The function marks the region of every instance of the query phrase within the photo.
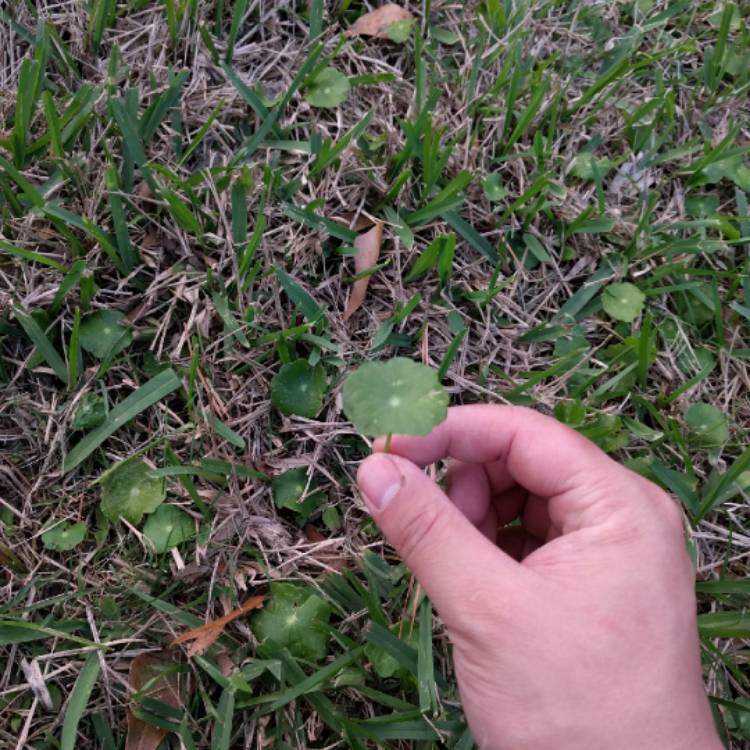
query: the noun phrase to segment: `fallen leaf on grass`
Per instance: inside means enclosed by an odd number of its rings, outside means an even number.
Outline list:
[[[383,230],[383,222],[377,222],[370,230],[358,236],[354,242],[354,247],[359,251],[355,257],[355,270],[358,274],[375,265],[379,259]],[[369,275],[359,279],[353,284],[350,296],[343,317],[346,321],[363,304],[370,279]]]
[[[181,710],[183,706],[179,683],[179,674],[164,671],[175,663],[170,658],[162,653],[142,654],[134,658],[130,666],[128,682],[135,693],[151,683],[146,692],[146,697]],[[156,750],[167,734],[167,730],[144,721],[128,709],[127,722],[127,734],[125,750]]]
[[[395,23],[412,20],[413,16],[410,12],[394,3],[387,3],[359,17],[356,22],[344,33],[348,36],[356,35],[371,36],[378,38],[388,38],[387,30]]]
[[[187,651],[187,656],[191,657],[203,654],[220,636],[227,624],[250,611],[261,607],[266,597],[262,596],[256,596],[250,598],[239,607],[224,616],[203,625],[187,631],[176,638],[170,643],[170,647],[193,640]]]

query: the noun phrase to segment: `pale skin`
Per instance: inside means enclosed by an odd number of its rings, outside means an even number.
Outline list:
[[[588,440],[553,419],[521,407],[479,405],[451,408],[447,420],[426,437],[393,436],[388,455],[381,440],[359,469],[358,482],[367,506],[380,528],[422,585],[449,631],[463,707],[478,747],[496,750],[721,750],[702,682],[697,634],[694,576],[685,545],[682,516],[675,502],[661,489],[615,462]],[[422,467],[449,457],[446,494],[427,476]]]

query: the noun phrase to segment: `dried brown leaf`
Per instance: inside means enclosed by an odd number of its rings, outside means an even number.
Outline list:
[[[355,268],[357,275],[377,263],[380,253],[383,230],[383,222],[377,222],[370,230],[358,236],[354,242],[354,247],[359,251],[355,257]],[[369,275],[357,280],[353,285],[343,317],[344,321],[351,317],[358,308],[363,304],[370,279]]]
[[[250,598],[239,607],[224,616],[198,627],[189,630],[177,637],[170,643],[170,647],[193,640],[187,651],[187,656],[191,657],[203,654],[220,636],[227,624],[254,609],[261,607],[266,597],[262,596],[256,596]]]
[[[408,11],[394,3],[387,3],[359,17],[356,21],[345,33],[349,36],[355,35],[368,36],[379,38],[387,38],[387,29],[395,23],[413,19],[413,15]]]
[[[134,692],[138,692],[153,681],[146,693],[148,697],[178,709],[183,708],[183,701],[180,689],[180,675],[176,673],[166,673],[165,669],[175,663],[164,652],[152,654],[143,654],[135,657],[131,663],[129,673],[129,683]],[[167,733],[166,730],[143,721],[137,717],[128,709],[125,750],[156,750]]]

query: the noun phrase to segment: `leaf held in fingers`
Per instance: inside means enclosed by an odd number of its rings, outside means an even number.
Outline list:
[[[343,386],[343,408],[347,416],[359,431],[366,435],[377,436],[391,434],[425,435],[447,418],[448,394],[438,380],[437,373],[429,367],[406,358],[397,357],[386,361],[365,363],[347,378]]]
[[[187,631],[176,638],[170,643],[170,647],[193,640],[187,651],[187,656],[191,657],[203,654],[219,637],[229,623],[250,611],[261,607],[266,597],[262,596],[255,596],[250,598],[239,607],[224,616],[203,625]]]
[[[378,38],[391,38],[387,31],[395,24],[412,22],[415,17],[407,10],[394,3],[387,3],[359,17],[355,23],[345,32],[347,36],[372,36]]]
[[[358,236],[354,242],[354,246],[358,251],[355,257],[355,272],[359,274],[375,265],[379,259],[383,232],[383,222],[377,222],[370,230]],[[370,275],[355,280],[343,317],[344,321],[350,318],[363,303],[370,280]]]
[[[145,689],[144,696],[176,709],[182,709],[183,701],[180,686],[179,674],[174,672],[174,663],[164,652],[153,654],[142,654],[134,658],[130,665],[129,678],[130,687],[137,693]],[[144,721],[136,716],[132,710],[128,709],[125,750],[156,750],[167,734],[167,730]]]

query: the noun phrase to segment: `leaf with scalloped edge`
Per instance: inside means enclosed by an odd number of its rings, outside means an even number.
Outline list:
[[[366,435],[377,436],[392,434],[426,435],[447,417],[448,395],[438,380],[437,373],[429,367],[406,358],[397,357],[389,360],[365,363],[347,377],[343,387],[343,407],[346,415],[359,431]]]

